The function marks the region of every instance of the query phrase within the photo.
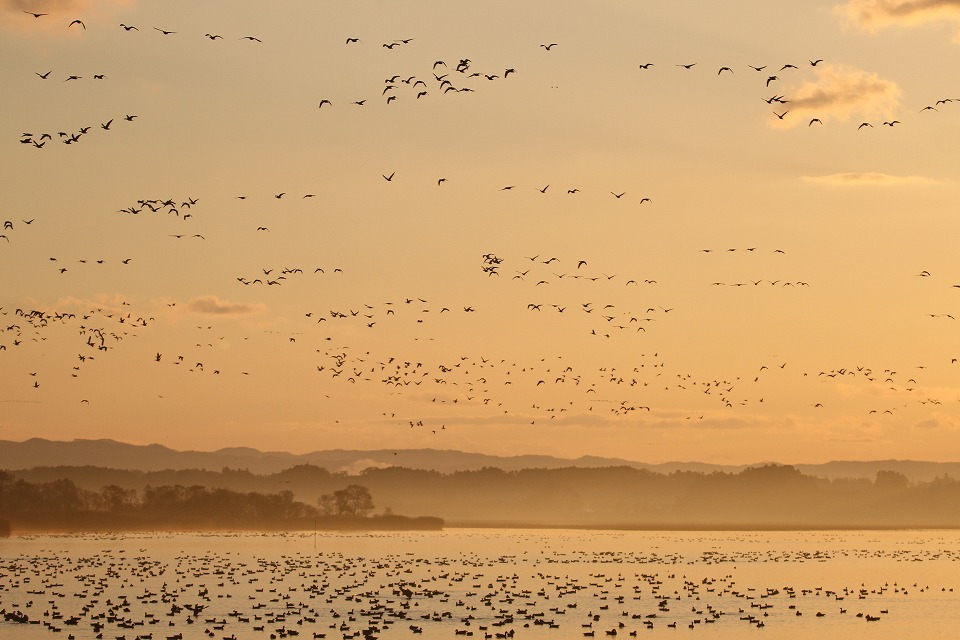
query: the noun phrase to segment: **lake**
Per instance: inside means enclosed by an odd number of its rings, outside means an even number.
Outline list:
[[[758,633],[770,638],[927,638],[956,636],[960,614],[960,531],[678,532],[449,529],[441,532],[237,534],[182,533],[14,536],[0,541],[0,609],[24,616],[0,622],[0,638],[150,639],[383,638],[567,638],[631,636],[737,638]]]

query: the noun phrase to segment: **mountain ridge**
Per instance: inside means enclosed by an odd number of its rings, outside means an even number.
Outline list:
[[[138,445],[107,439],[77,439],[66,441],[31,438],[24,441],[0,440],[0,469],[19,470],[41,467],[88,466],[145,471],[200,469],[218,471],[224,468],[245,469],[258,474],[277,473],[294,466],[307,464],[357,475],[366,468],[397,466],[448,473],[494,467],[508,472],[522,469],[580,467],[589,468],[623,466],[666,474],[683,471],[736,473],[750,467],[782,463],[766,462],[732,465],[687,461],[648,463],[620,458],[585,455],[573,459],[540,454],[502,456],[445,449],[385,449],[367,450],[345,449],[317,450],[301,454],[279,451],[263,451],[248,447],[227,447],[211,451],[177,450],[158,443]],[[911,481],[928,481],[941,476],[960,477],[960,462],[937,462],[906,460],[879,460],[863,461],[837,460],[818,464],[786,463],[805,474],[827,478],[873,478],[880,470],[895,471],[904,475]]]

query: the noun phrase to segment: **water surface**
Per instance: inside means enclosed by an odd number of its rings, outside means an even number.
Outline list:
[[[152,639],[361,638],[568,638],[630,636],[736,638],[759,634],[773,638],[926,638],[954,636],[960,619],[960,531],[731,532],[614,532],[450,529],[442,532],[370,533],[34,535],[0,539],[0,609],[25,615],[29,623],[0,622],[0,638]]]

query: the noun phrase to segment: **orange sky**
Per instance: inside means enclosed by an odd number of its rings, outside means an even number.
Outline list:
[[[0,438],[103,438],[204,450],[237,445],[298,452],[332,448],[445,448],[501,454],[605,455],[646,461],[787,462],[890,458],[954,460],[960,447],[960,268],[956,259],[960,90],[951,79],[960,57],[960,7],[909,2],[716,3],[494,2],[459,8],[437,2],[292,3],[282,9],[254,2],[52,2],[0,1],[0,66],[5,88],[0,140],[3,286],[0,307]]]

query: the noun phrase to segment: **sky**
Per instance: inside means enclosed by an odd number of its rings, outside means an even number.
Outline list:
[[[881,459],[956,460],[960,445],[960,264],[957,259],[960,146],[960,2],[919,0],[554,2],[291,1],[0,0],[0,171],[4,177],[0,198],[0,439],[111,439],[202,451],[237,446],[296,452],[327,449],[438,448],[506,455],[610,456],[648,462],[789,463]]]

